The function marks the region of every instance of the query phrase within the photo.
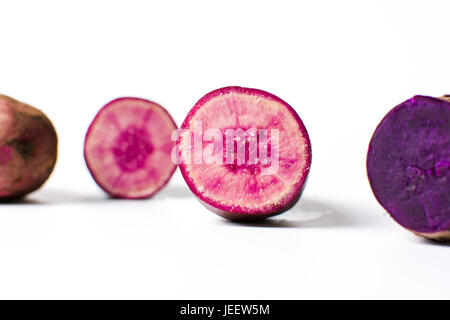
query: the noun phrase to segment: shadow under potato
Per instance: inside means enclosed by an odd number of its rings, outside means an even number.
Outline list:
[[[36,204],[40,204],[41,202],[34,199],[31,199],[26,196],[22,196],[20,197],[10,198],[0,199],[0,205],[21,205]]]
[[[115,201],[144,201],[148,199],[120,199],[111,197],[104,193],[94,193],[94,194],[74,192],[70,192],[66,190],[50,189],[42,189],[25,196],[5,199],[0,199],[0,205],[41,205],[45,204],[49,205],[56,204],[85,203],[97,203]],[[151,198],[147,198],[150,199],[182,198],[195,197],[190,191],[187,186],[169,185]]]
[[[178,198],[176,199],[185,198],[195,198],[195,196],[189,189],[186,185],[171,185],[169,184],[168,186],[164,188],[154,196],[155,199],[159,198],[163,199],[168,198]]]
[[[416,236],[417,239],[418,237],[418,241],[420,244],[427,245],[437,246],[450,247],[450,240],[440,240],[428,239],[420,236]]]
[[[103,197],[97,197],[79,193],[75,192],[70,192],[62,190],[50,189],[46,189],[41,191],[37,191],[34,193],[24,196],[20,198],[12,199],[4,201],[0,201],[0,205],[43,205],[62,204],[79,203],[98,202],[105,201],[109,199],[107,195]]]
[[[314,200],[306,198],[302,198],[293,208],[282,214],[269,218],[263,220],[240,222],[223,219],[222,222],[229,225],[252,227],[299,228],[320,228],[346,226],[364,223],[363,221],[355,221],[354,217],[348,215],[359,209],[352,208],[352,210],[327,203],[320,200]],[[0,205],[46,205],[63,204],[86,203],[104,203],[114,201],[131,201],[127,199],[118,199],[109,197],[106,193],[99,193],[91,194],[87,193],[71,192],[66,190],[50,189],[43,189],[24,197],[0,201]],[[195,198],[187,186],[177,185],[169,185],[152,197],[147,200],[170,199]],[[146,201],[141,199],[133,201]]]
[[[286,212],[276,216],[262,220],[254,221],[237,221],[223,220],[224,223],[231,225],[239,225],[249,227],[259,227],[292,228],[321,228],[347,226],[360,225],[365,223],[351,216],[352,211],[357,214],[358,208],[351,208],[330,204],[320,200],[314,200],[306,198],[302,198],[293,208]]]
[[[368,215],[365,208],[340,204],[335,204],[321,200],[305,198],[301,198],[295,206],[286,212],[273,217],[255,221],[233,221],[217,217],[224,224],[230,226],[256,227],[269,228],[323,228],[360,226],[372,225],[376,224],[376,219],[387,219],[378,212],[374,212]],[[109,197],[106,193],[102,194],[85,194],[53,189],[44,189],[26,196],[14,198],[0,199],[0,206],[25,205],[43,205],[79,203],[98,203],[116,201],[131,201],[126,199],[117,199]],[[187,186],[177,185],[169,185],[156,195],[146,200],[170,199],[195,198]],[[417,244],[450,247],[450,241],[437,241],[415,236]],[[137,202],[146,201],[144,200],[133,200]]]

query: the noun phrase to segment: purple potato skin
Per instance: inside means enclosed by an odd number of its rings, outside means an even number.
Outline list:
[[[49,177],[55,165],[57,157],[57,135],[54,127],[51,122],[43,112],[31,106],[6,96],[0,94],[0,122],[1,126],[0,137],[0,200],[5,201],[15,200],[39,188]]]
[[[370,143],[367,158],[367,173],[373,193],[378,201],[397,223],[416,234],[435,240],[450,240],[450,103],[446,97],[440,99],[426,96],[415,96],[392,109],[384,118],[377,127]]]

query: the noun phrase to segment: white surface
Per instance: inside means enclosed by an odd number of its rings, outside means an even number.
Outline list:
[[[370,191],[365,172],[365,156],[370,137],[377,124],[390,108],[416,94],[441,95],[450,91],[450,26],[448,1],[89,1],[1,1],[0,6],[0,91],[42,109],[53,121],[59,133],[60,153],[56,170],[46,185],[21,204],[0,205],[0,298],[375,298],[450,298],[450,247],[422,240],[403,230],[386,216]],[[303,198],[293,210],[262,225],[248,226],[229,223],[206,210],[191,194],[178,172],[167,188],[154,198],[146,201],[108,200],[89,176],[82,155],[84,134],[91,120],[101,106],[115,97],[129,95],[152,99],[167,107],[179,125],[198,98],[212,90],[228,84],[260,88],[280,96],[297,110],[309,131],[313,149],[312,171]]]

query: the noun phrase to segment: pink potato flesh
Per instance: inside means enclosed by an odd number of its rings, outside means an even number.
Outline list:
[[[286,102],[271,94],[261,90],[238,87],[226,87],[209,93],[197,102],[184,121],[178,143],[178,150],[181,172],[191,190],[207,208],[221,216],[233,220],[245,220],[260,219],[284,212],[293,206],[299,199],[309,172],[311,161],[311,146],[307,131],[298,115]],[[234,162],[226,161],[226,146],[223,147],[224,159],[222,163],[213,163],[205,161],[193,161],[195,123],[201,123],[203,133],[209,129],[220,130],[225,144],[228,129],[258,132],[262,129],[268,129],[267,152],[268,156],[275,150],[270,131],[275,128],[279,131],[278,148],[279,162],[277,171],[262,175],[263,169],[270,167],[271,163],[263,163],[259,158],[257,162],[249,162],[249,139],[257,139],[250,136],[245,139],[246,161],[238,163],[236,157],[238,143],[244,143],[242,139],[234,140]],[[214,139],[203,139],[202,149],[204,154],[214,154],[207,150],[213,150]]]
[[[153,102],[138,98],[119,98],[105,105],[99,112],[91,124],[86,135],[84,153],[87,165],[93,177],[100,187],[113,197],[122,198],[148,198],[166,185],[176,168],[176,164],[171,159],[171,152],[174,144],[171,140],[171,133],[178,128],[170,115],[164,108]]]
[[[7,200],[17,198],[27,194],[39,188],[47,179],[50,175],[56,162],[57,154],[57,137],[56,132],[52,124],[45,114],[33,107],[3,95],[0,96],[0,199]]]

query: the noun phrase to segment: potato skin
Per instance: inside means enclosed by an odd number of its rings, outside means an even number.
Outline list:
[[[4,95],[0,95],[0,200],[10,200],[21,197],[39,188],[48,178],[53,170],[57,156],[57,135],[54,127],[51,122],[44,113],[35,108]]]

